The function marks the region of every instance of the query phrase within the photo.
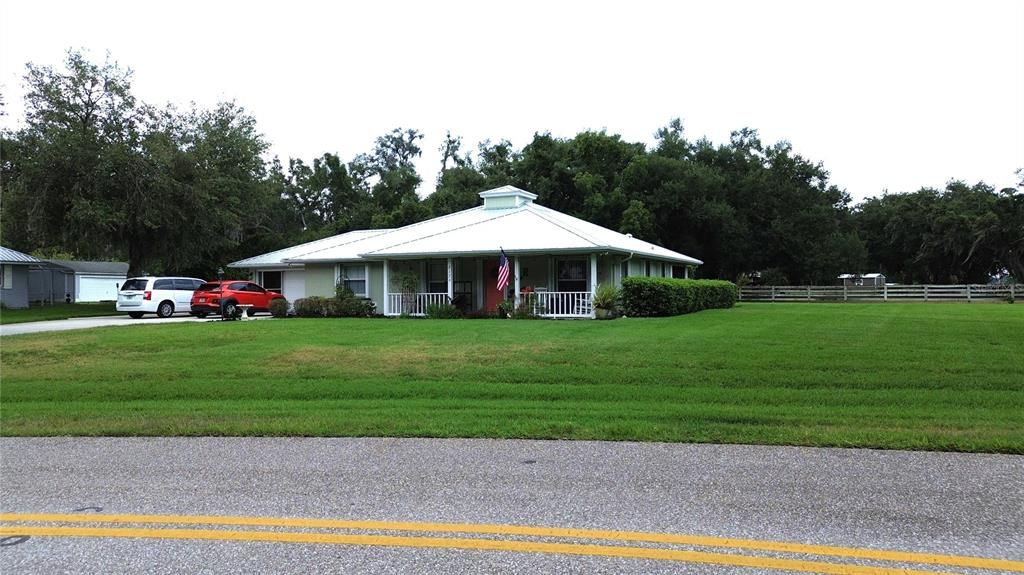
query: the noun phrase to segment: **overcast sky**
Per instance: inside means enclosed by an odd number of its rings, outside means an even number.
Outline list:
[[[195,102],[203,108],[233,98],[253,114],[276,156],[309,159],[329,151],[347,160],[371,149],[375,138],[399,126],[425,133],[419,172],[431,192],[439,166],[439,146],[447,129],[474,150],[478,141],[508,139],[519,149],[538,131],[568,138],[587,128],[621,134],[626,140],[653,143],[653,133],[674,117],[682,118],[688,138],[726,142],[732,129],[758,128],[764,143],[787,139],[802,156],[822,163],[854,199],[945,184],[949,180],[984,181],[998,188],[1016,184],[1015,169],[1024,168],[1024,1],[830,1],[570,2],[557,0],[504,2],[366,2],[90,1],[0,0],[0,84],[9,114],[0,121],[7,128],[22,122],[24,63],[59,66],[68,47],[84,48],[98,61],[109,51],[114,59],[135,71],[135,94],[150,104]]]

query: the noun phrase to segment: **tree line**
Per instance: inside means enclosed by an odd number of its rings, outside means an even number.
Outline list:
[[[297,158],[264,160],[268,145],[252,115],[232,101],[208,109],[157,107],[138,100],[131,91],[132,72],[110,61],[93,62],[80,52],[70,51],[62,68],[27,64],[24,126],[0,134],[0,233],[3,245],[39,255],[129,261],[130,273],[178,273],[210,277],[230,261],[351,230],[401,226],[478,205],[481,190],[509,184],[537,193],[538,203],[704,260],[700,276],[734,280],[755,275],[765,283],[829,284],[839,273],[881,271],[893,282],[982,283],[1002,274],[1024,279],[1024,170],[1019,187],[996,190],[987,184],[952,181],[944,188],[884,195],[853,205],[848,194],[831,183],[825,166],[800,156],[787,141],[766,145],[752,128],[734,131],[727,143],[687,139],[679,119],[657,130],[654,146],[625,141],[619,135],[589,131],[564,139],[540,132],[520,150],[506,140],[486,141],[469,150],[459,137],[446,134],[433,192],[422,198],[416,193],[423,183],[413,164],[422,153],[423,133],[401,127],[377,138],[373,149],[347,160],[327,152],[309,162]]]

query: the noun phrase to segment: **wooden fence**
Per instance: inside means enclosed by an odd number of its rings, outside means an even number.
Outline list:
[[[1005,302],[1012,301],[1017,297],[1024,297],[1024,284],[994,285],[897,285],[875,286],[774,286],[742,287],[739,291],[739,300],[754,302],[812,302],[816,301],[837,302],[987,302]]]

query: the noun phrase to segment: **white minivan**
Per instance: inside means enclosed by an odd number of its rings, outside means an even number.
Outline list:
[[[206,280],[184,277],[139,277],[127,279],[119,289],[116,310],[120,312],[127,312],[130,317],[138,319],[147,313],[153,313],[162,318],[170,317],[175,311],[190,312],[192,293]]]

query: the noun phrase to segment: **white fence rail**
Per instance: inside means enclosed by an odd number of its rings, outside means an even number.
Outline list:
[[[559,318],[585,318],[592,317],[593,308],[591,292],[537,292],[521,295],[521,303],[530,306],[534,313],[542,317]],[[446,293],[418,293],[412,294],[388,293],[388,315],[397,315],[426,316],[429,305],[450,303]]]
[[[398,315],[405,314],[413,316],[425,316],[427,313],[428,306],[435,304],[446,304],[450,303],[447,293],[388,293],[388,311],[389,315]]]
[[[592,302],[592,294],[588,292],[538,292],[523,295],[526,304],[531,306],[534,312],[542,317],[563,318],[574,318],[591,317],[593,309]]]
[[[965,284],[961,285],[897,285],[875,286],[772,286],[744,287],[739,290],[739,300],[755,302],[804,302],[813,301],[882,302],[905,301],[934,302],[1006,302],[1024,296],[1024,285],[1020,284],[998,285]]]

